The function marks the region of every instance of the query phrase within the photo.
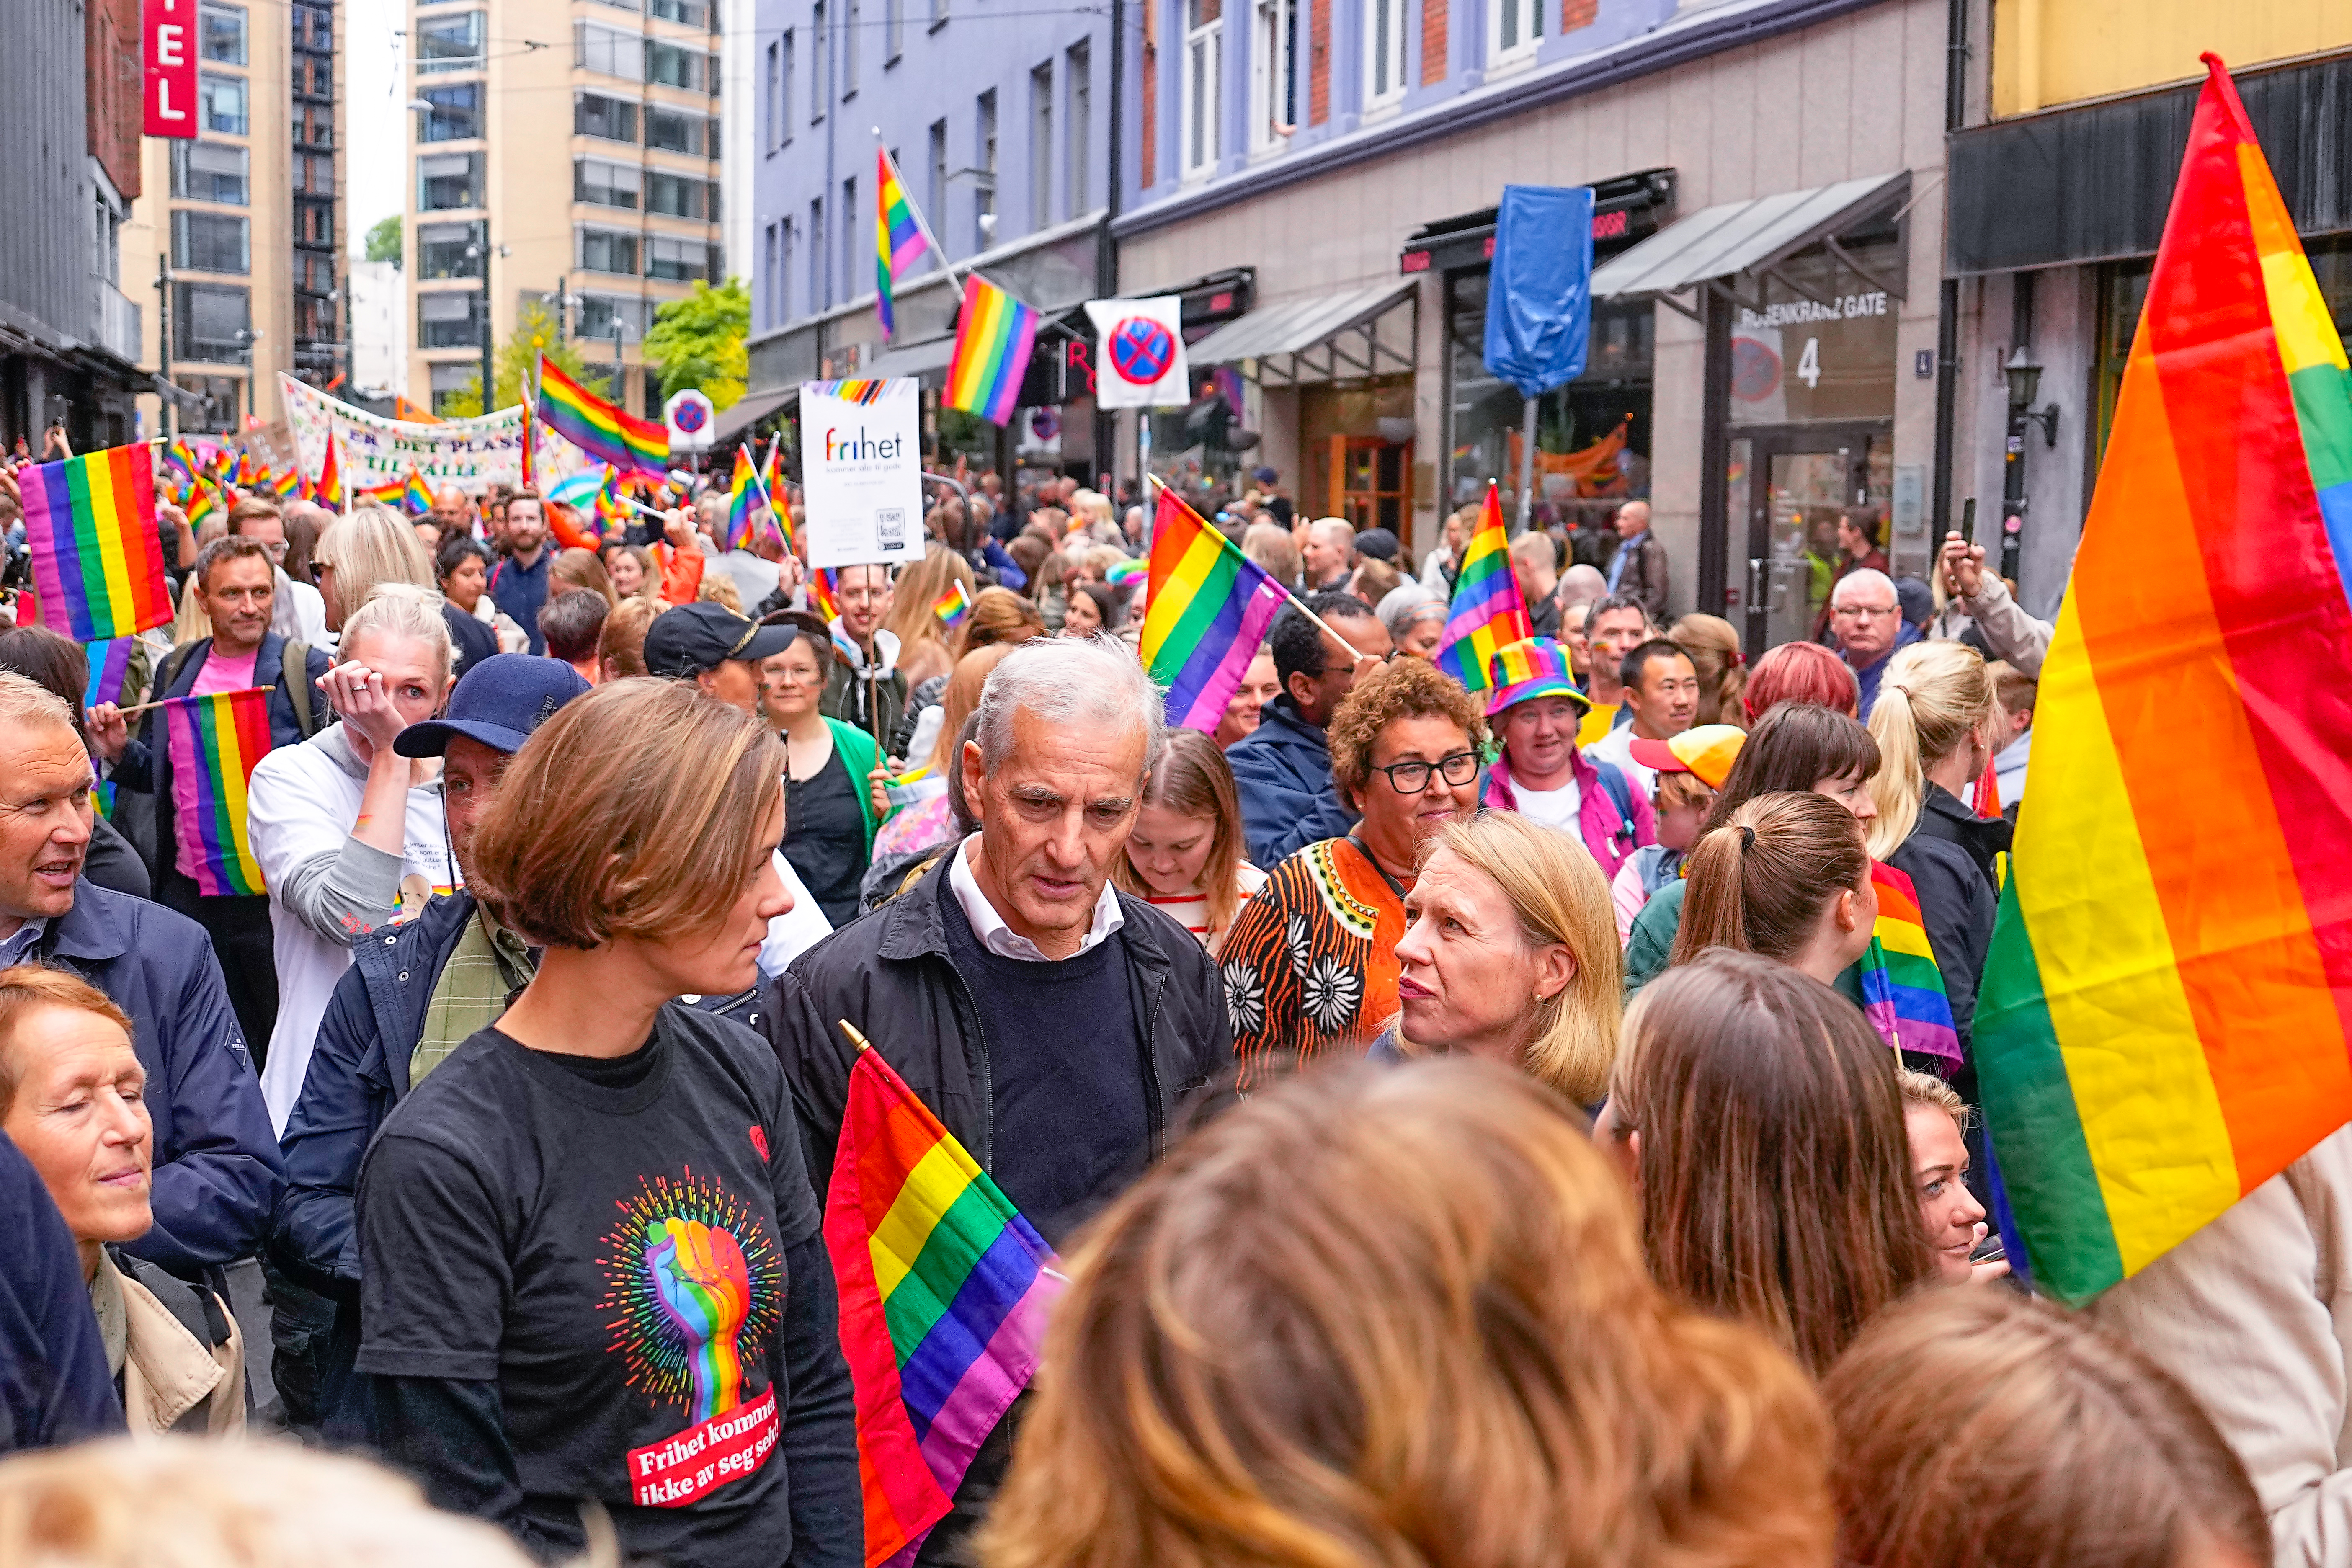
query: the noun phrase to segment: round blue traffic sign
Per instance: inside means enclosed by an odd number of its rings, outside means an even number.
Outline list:
[[[1118,322],[1110,338],[1109,352],[1112,363],[1121,377],[1133,384],[1149,385],[1160,380],[1171,369],[1176,353],[1176,342],[1168,328],[1159,321],[1143,317],[1129,317]]]

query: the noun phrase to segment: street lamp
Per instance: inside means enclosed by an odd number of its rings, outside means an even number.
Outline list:
[[[2032,361],[2021,342],[2002,367],[2009,397],[2004,478],[2004,510],[2000,574],[2012,582],[2017,580],[2021,545],[2021,526],[2028,509],[2024,471],[2025,431],[2030,425],[2041,425],[2048,448],[2054,449],[2060,410],[2054,400],[2040,410],[2032,409],[2043,367]]]

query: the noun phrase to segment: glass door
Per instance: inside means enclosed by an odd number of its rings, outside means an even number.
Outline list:
[[[1891,430],[1875,425],[1748,429],[1733,444],[1734,467],[1727,493],[1734,507],[1746,507],[1746,528],[1732,525],[1735,563],[1745,563],[1737,596],[1744,614],[1743,637],[1750,658],[1783,642],[1818,637],[1824,621],[1827,595],[1838,566],[1838,520],[1868,521],[1883,542],[1891,494]]]

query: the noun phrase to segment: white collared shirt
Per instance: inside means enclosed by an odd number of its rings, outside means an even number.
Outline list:
[[[954,855],[949,877],[950,888],[983,949],[998,956],[1025,962],[1055,962],[1031,941],[1010,929],[978,884],[971,868],[971,858],[980,853],[981,835],[976,834]],[[1072,957],[1085,954],[1121,929],[1126,922],[1115,891],[1107,879],[1094,905],[1091,925]]]

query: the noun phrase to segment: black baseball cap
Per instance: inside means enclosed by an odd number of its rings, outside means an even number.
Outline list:
[[[654,618],[643,644],[643,656],[649,674],[668,679],[688,679],[730,659],[756,663],[785,651],[801,636],[799,628],[790,624],[759,625],[713,602],[699,601],[673,607]]]
[[[565,661],[518,653],[495,655],[467,668],[452,691],[444,716],[408,726],[394,740],[395,753],[411,758],[443,756],[451,736],[465,736],[509,755],[520,750],[533,731],[567,702],[593,689],[590,684]]]
[[[1356,534],[1352,545],[1358,552],[1368,558],[1393,563],[1398,556],[1400,546],[1396,533],[1384,528],[1371,528]]]

